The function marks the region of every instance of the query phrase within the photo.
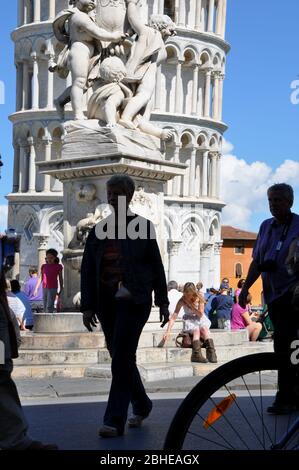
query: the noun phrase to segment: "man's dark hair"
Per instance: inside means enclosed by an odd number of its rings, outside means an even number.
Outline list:
[[[174,289],[178,290],[178,283],[175,281],[169,281],[167,285],[168,290]]]
[[[267,193],[268,194],[271,192],[283,192],[286,199],[293,205],[294,199],[294,192],[292,186],[289,185],[285,183],[277,183],[279,184],[275,184],[268,188]]]
[[[135,184],[133,180],[130,176],[123,174],[125,175],[115,175],[110,178],[107,182],[107,187],[117,187],[122,188],[124,193],[130,197],[132,198],[135,191]]]
[[[10,283],[11,287],[11,291],[14,293],[20,292],[21,288],[20,284],[18,280],[11,280]]]
[[[38,274],[38,269],[35,267],[30,267],[28,271],[30,275],[33,274]]]

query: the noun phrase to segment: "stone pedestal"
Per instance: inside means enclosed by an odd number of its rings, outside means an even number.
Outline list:
[[[160,150],[160,141],[137,130],[130,130],[117,126],[113,130],[99,127],[98,120],[68,122],[65,126],[66,134],[63,144],[61,158],[53,161],[45,161],[38,164],[41,173],[48,174],[63,182],[64,206],[64,276],[65,284],[63,305],[66,310],[73,308],[73,297],[80,289],[80,269],[82,256],[84,248],[84,239],[78,237],[78,222],[81,221],[83,226],[86,221],[96,219],[96,215],[102,212],[104,217],[106,198],[106,183],[112,175],[126,173],[134,179],[136,186],[136,190],[131,206],[132,211],[152,220],[155,226],[158,240],[163,256],[164,198],[164,184],[175,176],[183,174],[186,165],[166,161]]]

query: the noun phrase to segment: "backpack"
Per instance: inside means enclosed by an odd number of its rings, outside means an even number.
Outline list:
[[[258,321],[258,322],[262,323],[262,329],[259,335],[258,340],[262,341],[265,340],[269,340],[273,338],[274,329],[273,324],[270,318],[267,306],[265,304],[265,306],[261,315]]]

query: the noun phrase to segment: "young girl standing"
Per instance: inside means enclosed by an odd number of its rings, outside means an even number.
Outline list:
[[[41,275],[35,289],[34,295],[37,295],[38,290],[41,282],[43,286],[43,293],[44,313],[53,313],[55,300],[57,295],[60,296],[63,289],[63,281],[62,274],[63,266],[59,263],[58,252],[54,249],[49,249],[46,253],[46,263],[42,265],[41,270]],[[60,289],[58,293],[58,278]]]
[[[199,362],[204,363],[208,362],[217,363],[217,358],[213,340],[210,336],[209,330],[211,323],[209,319],[204,314],[204,308],[205,302],[203,296],[199,294],[194,284],[189,282],[185,284],[182,297],[178,302],[175,310],[169,321],[167,330],[163,337],[166,342],[172,327],[182,307],[184,312],[183,317],[184,324],[183,331],[192,335],[192,351],[191,362]],[[204,345],[206,348],[206,353],[207,359],[202,355],[200,339],[201,337],[204,341]]]

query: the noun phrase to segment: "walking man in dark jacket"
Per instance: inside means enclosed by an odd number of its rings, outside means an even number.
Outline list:
[[[103,437],[115,437],[123,434],[130,402],[132,403],[133,417],[129,419],[128,426],[139,427],[143,419],[148,416],[152,408],[152,404],[145,391],[136,364],[136,352],[140,335],[152,309],[152,291],[155,295],[155,304],[160,307],[160,319],[166,324],[169,317],[166,279],[153,225],[150,221],[130,212],[128,208],[135,190],[134,181],[127,175],[115,175],[107,183],[107,199],[113,213],[91,230],[86,243],[81,270],[81,309],[85,326],[91,331],[97,317],[100,321],[111,358],[112,382],[103,425],[98,433]]]

